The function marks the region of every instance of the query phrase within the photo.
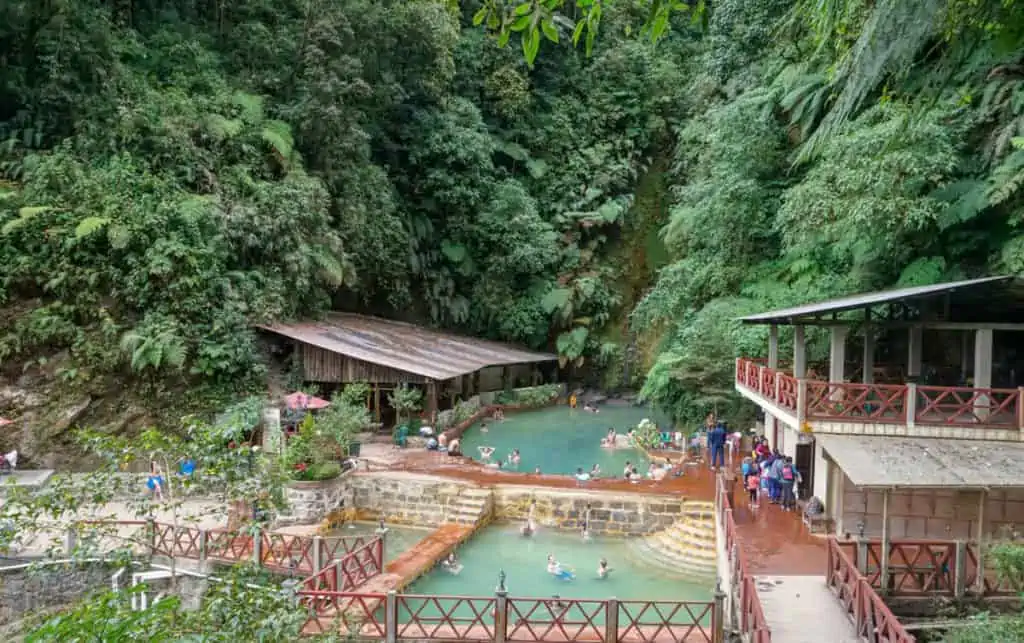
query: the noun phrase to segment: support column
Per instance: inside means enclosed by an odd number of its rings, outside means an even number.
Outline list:
[[[986,490],[981,490],[979,494],[978,521],[976,538],[977,542],[976,550],[977,558],[977,573],[974,590],[979,595],[984,595],[984,541],[985,507],[988,495]]]
[[[829,383],[834,384],[842,384],[845,380],[845,354],[846,340],[849,330],[848,326],[832,326],[830,340]],[[830,387],[830,399],[837,401],[843,399],[843,387]]]
[[[975,333],[974,368],[973,377],[973,389],[986,389],[991,388],[992,375],[993,329],[977,329]],[[980,422],[986,420],[989,414],[991,402],[988,395],[979,395],[975,400],[974,414]]]
[[[501,374],[502,382],[502,387],[504,391],[511,391],[511,370],[509,366],[503,366]]]
[[[889,526],[889,504],[890,490],[886,488],[883,492],[883,512],[881,554],[881,568],[880,587],[884,596],[888,592],[889,586],[890,539]]]
[[[921,376],[922,356],[923,328],[920,326],[913,326],[908,329],[908,363],[907,374],[908,380],[913,381]]]
[[[376,383],[374,386],[374,401],[375,417],[375,421],[378,425],[382,422],[381,401],[381,391],[380,384]]]
[[[798,379],[803,379],[806,374],[806,351],[805,328],[799,325],[794,327],[794,347],[793,376]]]
[[[437,382],[432,380],[426,384],[427,398],[427,405],[428,419],[430,426],[435,426],[436,422],[438,407],[438,399]]]
[[[779,338],[778,325],[772,324],[769,329],[769,339],[768,358],[767,367],[774,369],[778,369],[779,353]]]
[[[875,342],[874,329],[870,326],[865,326],[863,334],[863,356],[862,360],[863,364],[862,381],[865,384],[873,384],[875,348]]]

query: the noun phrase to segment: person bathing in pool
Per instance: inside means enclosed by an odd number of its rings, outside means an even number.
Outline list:
[[[599,579],[606,579],[611,570],[606,559],[602,558],[599,562],[597,573]]]
[[[575,579],[575,575],[572,570],[563,568],[559,562],[555,558],[553,554],[549,554],[547,558],[547,572],[562,580],[570,581]]]
[[[490,446],[478,446],[478,450],[481,456],[482,461],[487,462],[489,461],[495,450],[495,448]]]

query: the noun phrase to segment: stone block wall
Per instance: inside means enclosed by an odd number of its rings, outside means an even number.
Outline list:
[[[685,498],[678,496],[660,496],[589,491],[582,489],[578,491],[505,485],[499,485],[494,489],[496,518],[514,521],[525,521],[531,500],[536,500],[535,518],[541,525],[554,528],[572,530],[581,528],[587,505],[591,507],[589,527],[592,533],[599,535],[634,536],[649,534],[669,527],[680,514]]]
[[[984,537],[1002,540],[1013,537],[1014,532],[1024,531],[1024,490],[990,490],[984,501],[984,510],[979,512],[982,491],[974,490],[892,490],[889,499],[889,526],[892,539],[977,539],[979,518],[984,518]],[[859,521],[864,523],[866,537],[881,538],[883,516],[883,491],[857,488],[844,473],[843,477],[842,516],[836,532],[857,535]]]
[[[30,613],[66,607],[94,592],[110,588],[111,576],[119,567],[106,564],[85,564],[78,566],[47,566],[35,568],[22,567],[0,571],[0,625],[5,625],[22,618]]]
[[[349,477],[347,485],[351,495],[352,503],[362,517],[375,520],[382,518],[387,522],[397,524],[412,524],[424,526],[437,526],[445,522],[451,506],[462,491],[475,486],[470,483],[412,474],[390,472],[380,475],[365,474]]]
[[[353,501],[351,488],[347,482],[355,471],[350,470],[335,479],[321,482],[291,482],[286,488],[286,497],[288,505],[287,513],[278,517],[277,523],[281,525],[302,524],[311,524],[321,522],[331,512],[344,507],[352,506]]]

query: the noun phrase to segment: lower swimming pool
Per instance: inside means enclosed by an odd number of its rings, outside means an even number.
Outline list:
[[[480,422],[467,429],[462,440],[464,454],[477,460],[481,459],[478,447],[489,446],[495,449],[493,458],[505,458],[514,449],[520,449],[521,461],[515,470],[532,473],[538,466],[543,474],[572,474],[580,467],[589,472],[596,463],[605,477],[621,477],[626,462],[639,463],[639,473],[646,473],[647,459],[638,449],[607,449],[600,444],[610,427],[623,434],[647,417],[666,427],[670,424],[664,417],[646,408],[627,405],[603,405],[599,413],[571,410],[565,405],[526,412],[511,414],[501,422],[490,421]]]
[[[510,596],[606,599],[613,597],[623,600],[635,599],[685,601],[706,601],[711,599],[713,590],[710,586],[678,579],[653,567],[635,565],[630,562],[625,540],[595,537],[585,541],[579,533],[540,529],[531,537],[521,537],[518,525],[497,524],[486,527],[474,536],[456,552],[463,569],[455,576],[438,566],[413,584],[406,592],[415,594],[489,596],[494,594],[501,570],[506,573],[505,585]],[[565,567],[575,570],[575,580],[562,580],[547,572],[547,557],[550,553]],[[611,571],[605,579],[599,578],[597,572],[599,562],[602,558],[608,561]]]
[[[388,529],[385,539],[384,554],[384,563],[386,564],[394,560],[402,554],[408,551],[429,534],[431,530],[426,528],[392,525],[386,525]],[[362,522],[349,522],[338,528],[332,530],[325,536],[332,537],[372,537],[377,535],[378,523]]]

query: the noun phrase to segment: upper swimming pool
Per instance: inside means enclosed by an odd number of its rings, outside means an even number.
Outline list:
[[[495,447],[494,458],[505,459],[513,449],[520,449],[521,461],[515,470],[532,473],[538,466],[543,474],[573,474],[580,467],[589,472],[596,463],[605,477],[621,477],[627,461],[637,465],[641,474],[646,472],[647,458],[637,449],[608,449],[600,445],[609,428],[615,428],[618,433],[625,433],[645,418],[650,418],[665,428],[670,425],[663,416],[647,408],[624,405],[603,405],[598,413],[591,413],[561,405],[533,411],[510,414],[501,422],[488,421],[476,423],[465,432],[462,442],[464,454],[480,461],[479,446]]]

